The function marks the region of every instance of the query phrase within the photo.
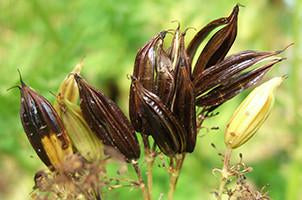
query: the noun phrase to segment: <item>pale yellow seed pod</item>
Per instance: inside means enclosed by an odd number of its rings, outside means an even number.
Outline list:
[[[234,149],[239,147],[248,141],[256,132],[261,126],[267,118],[269,114],[274,103],[274,93],[276,88],[281,84],[284,79],[283,77],[275,77],[255,88],[244,100],[236,110],[232,116],[227,126],[225,133],[225,143],[229,148]]]
[[[81,111],[79,106],[70,102],[66,99],[58,100],[61,111],[61,118],[68,134],[74,146],[81,155],[88,161],[93,161],[102,159],[104,157],[103,150],[103,146],[99,138],[93,133],[84,119]]]
[[[67,75],[67,76],[61,84],[58,91],[57,99],[59,100],[66,99],[72,103],[77,103],[77,102],[79,98],[79,91],[77,85],[75,81],[74,76],[70,75]],[[72,71],[71,74],[80,74],[81,70],[83,66],[83,62],[82,61],[76,65]],[[58,102],[56,101],[54,104],[55,109],[60,113]]]

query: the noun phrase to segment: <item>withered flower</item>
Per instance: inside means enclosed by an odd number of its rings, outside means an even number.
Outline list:
[[[48,100],[34,91],[23,82],[20,77],[21,85],[19,88],[21,93],[21,99],[20,116],[23,127],[26,134],[31,144],[39,157],[51,170],[56,169],[60,169],[67,156],[69,156],[73,153],[69,137],[66,133],[65,129],[61,120],[53,107]]]
[[[284,50],[272,52],[250,51],[244,51],[224,58],[227,54],[234,42],[237,34],[237,25],[239,9],[239,5],[235,5],[230,16],[217,19],[209,23],[196,34],[187,47],[184,45],[185,31],[181,33],[179,24],[174,32],[171,46],[165,49],[163,45],[167,31],[162,31],[154,37],[138,51],[135,62],[130,91],[129,108],[131,122],[136,130],[144,134],[151,135],[163,153],[170,156],[178,153],[193,152],[196,142],[197,131],[195,106],[202,107],[203,114],[206,115],[228,100],[232,98],[244,90],[258,83],[273,65],[284,59],[273,57]],[[209,40],[199,55],[196,55],[198,48],[205,39],[217,27],[221,27]],[[251,69],[256,64],[263,60],[267,60],[267,64]]]
[[[140,155],[140,149],[135,133],[134,129],[129,121],[117,105],[110,99],[104,95],[101,91],[97,90],[91,86],[77,74],[74,75],[76,81],[78,85],[80,97],[80,105],[83,115],[84,119],[86,120],[92,131],[94,131],[104,144],[113,147],[126,157],[127,161],[134,159],[138,159]]]

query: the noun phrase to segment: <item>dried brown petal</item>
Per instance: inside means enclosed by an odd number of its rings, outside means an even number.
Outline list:
[[[177,153],[184,152],[186,148],[185,139],[185,131],[173,114],[162,102],[155,94],[145,89],[142,85],[138,80],[133,80],[131,86],[135,92],[140,102],[142,112],[142,116],[145,121],[148,125],[148,129],[142,131],[147,131],[154,139],[156,143],[164,154],[171,156],[175,155]]]
[[[126,117],[120,109],[112,100],[105,96],[102,92],[95,89],[82,79],[79,75],[75,74],[75,78],[79,88],[80,98],[80,106],[82,110],[84,118],[87,122],[90,127],[97,135],[102,141],[106,145],[111,146],[120,151],[129,161],[132,159],[138,159],[140,155],[140,148],[136,137],[135,132],[132,126]]]
[[[239,6],[237,5],[236,5],[233,10],[231,14],[228,18],[228,22],[226,26],[214,34],[212,38],[209,41],[204,48],[197,61],[194,68],[193,75],[194,78],[199,75],[202,71],[224,59],[224,58],[234,42],[237,34],[237,19],[239,10]]]

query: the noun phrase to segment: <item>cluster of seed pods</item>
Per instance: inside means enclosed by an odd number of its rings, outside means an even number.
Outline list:
[[[279,62],[283,59],[275,56],[283,51],[266,52],[254,51],[245,51],[226,57],[227,54],[234,42],[237,34],[237,25],[239,6],[235,5],[230,16],[217,19],[208,24],[200,30],[196,34],[186,47],[185,40],[186,31],[181,32],[179,26],[172,32],[173,36],[172,42],[169,47],[165,47],[164,41],[169,31],[162,31],[155,36],[138,51],[135,61],[130,90],[129,104],[130,122],[118,106],[100,91],[87,83],[78,73],[74,73],[71,80],[62,87],[65,91],[66,100],[58,102],[71,109],[76,108],[64,117],[65,108],[55,104],[55,108],[43,97],[29,87],[21,80],[21,108],[20,115],[22,124],[30,142],[41,160],[48,166],[55,169],[59,168],[65,157],[73,153],[73,147],[79,147],[79,152],[88,150],[89,145],[83,147],[72,144],[69,138],[71,131],[77,131],[75,127],[88,133],[77,133],[71,140],[78,140],[81,135],[87,136],[93,149],[97,149],[100,146],[92,142],[94,137],[91,132],[96,135],[104,145],[111,146],[123,155],[127,162],[140,158],[140,147],[135,132],[136,131],[148,136],[152,136],[156,144],[165,155],[172,157],[179,153],[193,152],[196,144],[197,133],[196,116],[196,107],[202,107],[203,113],[209,113],[225,102],[246,89],[258,83],[274,64]],[[213,30],[217,30],[206,44],[198,56],[197,49],[206,38]],[[80,109],[69,103],[76,103],[80,98]],[[256,67],[252,67],[265,59],[267,63]],[[74,126],[71,123],[81,123]],[[90,160],[95,157],[87,156]],[[60,116],[66,120],[61,120]],[[65,126],[70,131],[66,131]]]
[[[77,85],[78,92],[74,91],[75,88],[69,87],[69,85],[65,85],[68,91],[64,91],[67,99],[62,100],[58,100],[58,104],[52,106],[50,102],[25,84],[21,78],[21,85],[19,88],[21,92],[21,100],[20,115],[23,127],[28,138],[34,149],[42,161],[52,170],[59,170],[68,156],[72,155],[77,148],[80,154],[85,151],[89,153],[81,155],[89,161],[93,158],[99,158],[104,152],[91,152],[101,150],[100,145],[95,141],[93,136],[89,135],[91,130],[97,137],[102,144],[112,147],[118,152],[123,155],[127,163],[140,157],[140,148],[135,133],[135,131],[130,122],[115,103],[98,90],[89,85],[78,73],[74,73],[72,79]],[[73,108],[77,104],[72,104],[71,100],[77,101],[79,95],[81,111]],[[73,142],[78,141],[81,146],[71,142],[69,138],[74,138]],[[78,134],[75,128],[82,132]],[[82,134],[83,138],[76,139]],[[91,151],[86,148],[91,146]],[[65,107],[61,108],[63,102]],[[64,124],[66,122],[69,124]]]
[[[196,106],[201,107],[204,112],[210,112],[217,108],[217,107],[246,89],[258,83],[274,64],[280,62],[283,58],[269,58],[280,53],[282,51],[271,52],[245,51],[226,57],[225,57],[235,40],[237,33],[237,24],[239,7],[237,4],[233,9],[232,13],[227,17],[217,19],[209,23],[198,32],[186,48],[185,41],[185,31],[181,33],[179,25],[173,33],[173,37],[172,42],[169,47],[164,48],[164,40],[168,31],[162,31],[145,44],[138,52],[136,56],[130,91],[129,106],[130,119],[136,131],[152,136],[155,142],[163,153],[169,156],[173,156],[180,153],[193,152],[196,142],[197,131],[196,122]],[[211,32],[220,27],[207,43],[199,55],[197,55],[197,50],[201,44]],[[264,65],[252,70],[250,68],[267,57],[269,61]]]

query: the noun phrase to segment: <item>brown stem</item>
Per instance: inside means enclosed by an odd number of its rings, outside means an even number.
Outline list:
[[[176,163],[175,167],[172,165],[173,168],[171,169],[170,176],[169,190],[168,195],[168,200],[173,200],[173,198],[177,183],[183,164],[185,158],[185,154],[179,154],[181,155],[176,155],[175,160],[176,158]]]
[[[225,151],[223,166],[221,173],[222,177],[221,176],[220,184],[218,192],[217,200],[221,200],[222,198],[223,193],[225,188],[225,186],[229,178],[229,166],[231,157],[232,149],[228,148],[227,147],[226,153]]]

